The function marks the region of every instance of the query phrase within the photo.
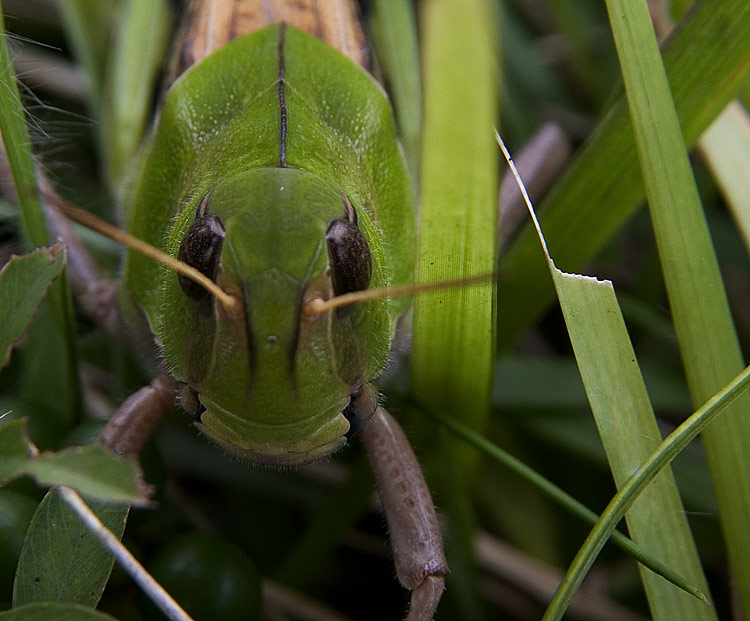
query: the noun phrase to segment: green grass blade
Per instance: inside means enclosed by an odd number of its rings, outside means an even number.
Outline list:
[[[609,537],[614,533],[615,527],[653,478],[681,452],[693,439],[739,398],[747,396],[750,385],[750,367],[747,367],[710,399],[661,443],[659,447],[642,465],[640,469],[627,480],[610,502],[569,567],[567,573],[545,615],[545,620],[561,619],[570,600]]]
[[[163,62],[169,39],[170,17],[166,0],[127,0],[122,20],[123,24],[109,69],[109,79],[105,87],[105,105],[102,111],[102,136],[107,163],[107,172],[111,187],[116,188],[136,152],[151,112],[152,96],[158,72]]]
[[[7,161],[13,180],[19,205],[22,236],[28,250],[32,247],[48,245],[49,241],[44,218],[37,194],[37,187],[29,136],[24,113],[9,52],[5,35],[5,27],[2,15],[2,8],[0,4],[0,131]]]
[[[621,0],[608,0],[607,5],[623,74],[639,157],[671,309],[692,399],[696,405],[702,403],[743,368],[743,362],[717,262],[691,170],[683,137],[645,2],[625,2]],[[750,456],[746,450],[750,443],[750,395],[746,395],[726,412],[722,420],[706,432],[704,439],[717,497],[725,540],[745,609],[750,612],[750,531],[747,527],[747,518],[750,513]]]
[[[76,358],[74,338],[72,297],[67,280],[64,275],[52,284],[26,339],[26,372],[23,379],[23,392],[27,413],[35,416],[44,408],[55,412],[56,426],[45,439],[33,436],[45,446],[54,443],[57,435],[74,421],[78,411],[79,397],[76,373]],[[21,236],[26,248],[48,245],[48,236],[41,206],[38,199],[34,165],[25,114],[20,98],[10,59],[0,5],[0,129],[9,167],[18,199]],[[33,417],[30,426],[33,434],[38,428]]]
[[[644,190],[624,94],[611,108],[580,152],[574,163],[539,208],[540,219],[556,263],[568,271],[578,270],[597,253],[643,201]],[[750,71],[750,4],[745,0],[700,0],[695,5],[665,44],[664,61],[686,143],[691,146],[726,105]],[[527,228],[501,259],[500,270],[505,276],[498,282],[498,295],[502,302],[498,309],[501,348],[509,346],[542,315],[553,299],[554,291],[546,264],[533,231]]]
[[[92,3],[88,0],[58,0],[57,5],[64,23],[67,38],[82,66],[86,75],[90,97],[89,104],[95,118],[100,119],[109,46],[109,36],[112,18],[116,11],[116,4],[114,0],[98,0]]]
[[[495,49],[496,43],[489,1],[481,0],[432,0],[421,5],[421,19],[424,98],[424,118],[420,181],[421,195],[417,270],[421,281],[443,280],[493,272],[496,253],[497,155],[491,136],[497,113]],[[414,392],[424,402],[450,412],[475,429],[483,429],[487,420],[494,355],[495,287],[483,285],[421,296],[415,303],[411,368]],[[463,446],[439,442],[441,463],[451,459],[453,477],[444,477],[445,495],[451,499],[447,540],[449,562],[468,571],[449,574],[450,589],[465,618],[482,618],[472,573],[472,548],[460,543],[473,540],[471,506],[468,498],[477,464],[476,457]]]
[[[414,183],[418,180],[422,105],[421,98],[421,81],[417,37],[415,20],[411,3],[404,0],[383,0],[373,4],[372,34],[377,50],[377,58],[383,70],[386,87],[392,101],[399,131],[399,138],[404,150]]]
[[[493,272],[496,249],[497,178],[496,150],[492,141],[492,130],[496,115],[493,34],[489,27],[489,4],[482,1],[455,0],[448,2],[428,2],[423,5],[425,110],[418,260],[419,279],[426,282],[452,279]],[[478,286],[423,295],[415,302],[414,335],[411,367],[415,394],[446,409],[460,411],[463,421],[481,430],[487,417],[494,348],[492,337],[495,303],[491,286]]]
[[[601,517],[540,474],[481,435],[450,416],[437,410],[425,408],[418,404],[414,404],[420,411],[442,424],[452,433],[489,458],[503,466],[520,477],[528,481],[552,500],[586,523],[595,525]],[[614,531],[611,535],[613,543],[650,569],[684,591],[700,599],[702,595],[701,590],[618,531]]]
[[[611,283],[575,274],[566,274],[555,267],[537,219],[524,192],[541,245],[553,279],[589,401],[617,486],[621,485],[658,444],[660,435],[649,399]],[[705,593],[708,589],[672,473],[666,472],[649,492],[628,515],[628,526],[634,540]],[[649,571],[642,570],[641,575],[654,619],[671,619],[677,613],[680,618],[715,619],[715,612],[700,602],[673,588]],[[502,141],[498,139],[501,148],[517,174]]]
[[[618,489],[659,444],[660,433],[627,331],[611,283],[555,271],[553,276],[581,374],[596,422]],[[629,531],[634,541],[706,593],[708,589],[679,494],[671,470],[665,469],[626,515]],[[647,569],[640,567],[641,575],[653,619],[717,619],[714,610],[703,602],[675,588]]]

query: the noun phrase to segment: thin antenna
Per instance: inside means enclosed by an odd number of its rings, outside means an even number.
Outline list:
[[[326,300],[319,298],[312,298],[304,303],[303,312],[307,316],[319,314],[338,308],[361,302],[387,298],[400,297],[451,289],[463,286],[476,286],[490,284],[496,281],[498,276],[494,273],[489,273],[470,277],[430,282],[401,285],[396,286],[370,289],[343,294]]]
[[[58,207],[66,217],[160,263],[170,269],[189,278],[202,286],[218,299],[225,308],[230,309],[236,305],[237,299],[233,296],[225,292],[209,278],[193,267],[163,252],[151,245],[91,214],[65,203],[61,202]]]

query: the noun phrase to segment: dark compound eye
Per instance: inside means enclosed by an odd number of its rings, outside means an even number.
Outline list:
[[[372,273],[371,255],[366,239],[355,223],[342,219],[336,219],[330,223],[325,236],[327,246],[333,289],[336,296],[355,291],[368,289]]]
[[[179,249],[178,259],[193,267],[215,282],[225,235],[225,228],[220,217],[213,215],[199,215],[186,232]],[[186,296],[197,303],[204,303],[210,296],[209,292],[196,282],[182,275],[178,275],[180,285]]]

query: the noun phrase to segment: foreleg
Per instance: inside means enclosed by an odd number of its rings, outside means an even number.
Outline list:
[[[419,464],[409,442],[399,424],[384,408],[378,406],[371,419],[363,425],[360,433],[371,464],[387,521],[397,576],[402,585],[412,591],[407,621],[430,621],[436,610],[444,589],[444,576],[449,571],[443,550],[441,531],[432,500]]]
[[[173,410],[177,393],[178,383],[170,376],[162,374],[156,377],[151,384],[140,389],[128,397],[110,419],[99,436],[99,441],[117,453],[130,457],[137,456],[159,421]]]

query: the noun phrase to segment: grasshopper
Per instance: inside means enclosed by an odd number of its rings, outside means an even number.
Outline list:
[[[319,10],[311,3],[279,2],[264,10],[260,2],[230,1],[195,4],[170,69],[176,78],[166,94],[155,127],[126,186],[125,201],[129,234],[196,269],[219,289],[219,295],[187,276],[179,275],[132,249],[127,252],[116,298],[128,330],[149,330],[166,371],[123,403],[102,433],[100,441],[122,454],[137,454],[156,423],[177,399],[204,435],[227,452],[245,460],[282,465],[312,462],[339,450],[353,431],[362,438],[374,473],[389,528],[397,577],[413,593],[407,619],[431,620],[442,594],[447,569],[437,517],[421,469],[401,427],[378,402],[377,380],[386,363],[397,320],[407,306],[402,298],[381,298],[321,311],[318,305],[350,293],[411,283],[414,269],[414,211],[411,182],[396,137],[387,96],[366,69],[364,39],[350,2],[329,3]],[[113,293],[93,293],[100,316],[112,316]]]

